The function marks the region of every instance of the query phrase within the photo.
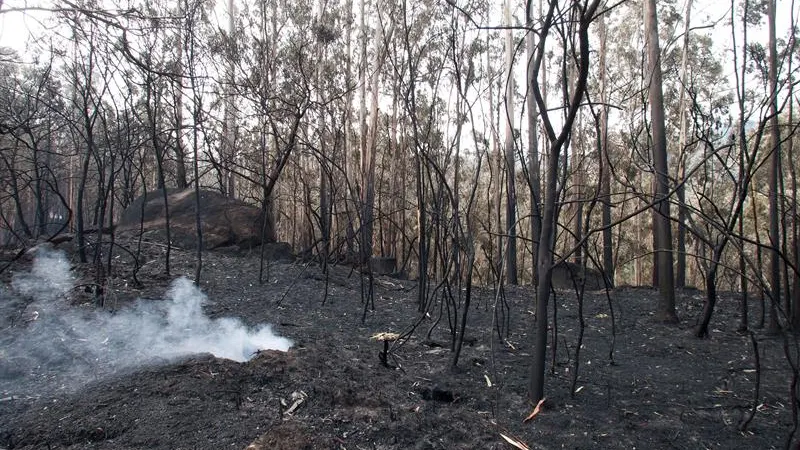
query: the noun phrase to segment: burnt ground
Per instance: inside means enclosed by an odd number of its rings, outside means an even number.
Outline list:
[[[505,289],[509,334],[501,340],[493,330],[495,294],[490,288],[475,290],[466,341],[457,370],[452,370],[447,310],[427,337],[441,310],[434,309],[406,343],[394,347],[389,362],[399,368],[383,367],[378,355],[383,345],[369,338],[376,332],[406,332],[417,318],[415,281],[376,278],[374,310],[369,310],[363,323],[360,276],[344,267],[332,267],[324,299],[326,280],[318,267],[299,263],[271,263],[268,283],[258,284],[258,257],[206,253],[201,285],[211,300],[204,310],[213,317],[234,316],[251,325],[268,323],[295,344],[288,352],[267,351],[242,364],[203,353],[106,376],[86,376],[76,389],[48,390],[43,380],[58,377],[57,369],[38,367],[38,373],[9,370],[0,373],[0,448],[139,449],[511,449],[502,435],[519,440],[532,449],[575,448],[633,449],[782,448],[792,425],[788,396],[790,376],[781,338],[771,338],[756,330],[761,366],[757,413],[744,432],[737,428],[753,404],[756,379],[754,352],[749,336],[737,333],[737,298],[722,294],[709,339],[698,340],[690,333],[702,306],[702,292],[688,291],[679,294],[680,326],[661,325],[652,320],[657,292],[646,289],[620,288],[611,293],[617,336],[612,340],[612,323],[608,301],[603,293],[587,293],[584,314],[586,326],[575,396],[570,396],[578,325],[575,293],[558,292],[558,335],[555,367],[549,363],[544,410],[533,420],[522,423],[533,407],[526,399],[532,336],[532,289],[523,286]],[[140,273],[145,289],[131,289],[126,270],[120,270],[113,282],[118,289],[107,293],[107,307],[118,306],[137,296],[152,298],[162,295],[170,280],[160,274],[164,267],[154,258]],[[175,250],[173,273],[192,275],[193,254]],[[25,325],[22,320],[0,329],[0,339],[13,339]],[[74,288],[72,302],[87,294]]]

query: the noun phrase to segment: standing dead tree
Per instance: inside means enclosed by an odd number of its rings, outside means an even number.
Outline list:
[[[566,27],[562,36],[577,37],[577,41],[565,38],[564,45],[578,45],[572,50],[577,56],[578,74],[574,89],[566,106],[566,116],[561,129],[557,133],[547,109],[538,83],[532,83],[533,94],[539,107],[541,120],[550,143],[545,174],[545,184],[542,225],[536,271],[539,283],[536,289],[536,324],[531,376],[529,390],[529,399],[535,403],[544,398],[544,385],[548,322],[548,305],[551,293],[555,237],[557,218],[556,200],[558,195],[557,182],[561,176],[560,155],[569,135],[585,94],[590,61],[589,26],[595,18],[600,1],[596,0],[572,3],[565,13],[558,9],[559,4],[558,0],[551,0],[548,7],[540,32],[540,38],[534,58],[532,72],[535,77],[541,68],[544,55],[544,46],[554,27]]]

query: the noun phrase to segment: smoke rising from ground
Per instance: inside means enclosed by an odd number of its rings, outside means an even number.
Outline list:
[[[33,374],[47,378],[38,382],[47,384],[58,383],[57,389],[71,389],[105,375],[147,364],[163,363],[190,354],[211,353],[218,357],[239,361],[246,361],[258,350],[272,349],[286,351],[291,345],[290,341],[273,333],[269,324],[251,328],[235,318],[208,318],[202,308],[209,300],[189,279],[179,278],[172,283],[163,300],[139,300],[128,308],[112,313],[88,307],[69,306],[65,297],[74,284],[69,264],[62,253],[43,249],[38,251],[30,272],[14,276],[10,288],[0,285],[0,395],[18,395],[12,392],[26,381],[35,382]]]

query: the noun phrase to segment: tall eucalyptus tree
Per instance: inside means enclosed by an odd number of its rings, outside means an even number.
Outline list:
[[[516,209],[517,205],[516,194],[516,157],[514,131],[514,109],[515,95],[514,62],[515,45],[512,30],[513,24],[511,18],[511,0],[507,0],[504,6],[504,19],[507,27],[505,39],[505,61],[506,65],[505,80],[504,116],[505,130],[505,139],[504,143],[506,176],[506,224],[505,229],[507,245],[505,250],[506,264],[506,278],[508,283],[513,285],[517,284],[517,228]]]
[[[527,70],[526,68],[527,88],[526,98],[528,139],[528,177],[530,204],[530,221],[532,261],[537,261],[540,235],[542,225],[541,206],[541,174],[539,156],[538,106],[533,93],[533,86],[537,81],[534,76],[534,61],[536,49],[535,13],[532,1],[527,1],[526,6],[526,23],[527,27],[526,34]]]
[[[658,284],[660,296],[657,308],[657,319],[664,322],[677,322],[678,318],[675,311],[675,303],[672,232],[669,200],[670,184],[667,160],[667,147],[661,64],[661,49],[659,41],[657,9],[655,0],[645,0],[645,22],[647,41],[647,74],[652,134],[652,151],[654,175],[655,179],[654,190],[653,230],[658,274]]]
[[[776,0],[767,0],[768,30],[768,84],[770,117],[769,124],[770,135],[769,146],[770,153],[769,160],[768,191],[769,201],[769,236],[770,242],[769,259],[770,311],[767,329],[767,333],[776,334],[780,331],[780,325],[778,319],[778,309],[781,304],[781,261],[780,250],[781,246],[780,223],[780,212],[778,208],[778,198],[780,194],[778,188],[778,182],[781,170],[781,138],[778,117],[778,69],[777,62],[778,58],[776,32]]]

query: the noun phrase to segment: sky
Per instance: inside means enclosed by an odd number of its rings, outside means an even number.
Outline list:
[[[38,2],[27,0],[4,0],[0,4],[0,45],[13,48],[21,52],[32,35],[40,35],[43,31],[43,21],[47,16],[47,12],[29,10],[22,12],[18,10],[37,4],[43,5],[54,4],[45,0]],[[730,3],[726,1],[712,0],[693,0],[693,6],[692,19],[693,25],[701,26],[719,21],[712,32],[715,36],[715,40],[726,44],[730,39],[730,31],[726,24]],[[787,30],[791,16],[790,13],[794,0],[778,0],[778,35]],[[757,40],[766,39],[766,30],[753,30],[753,38]],[[685,11],[685,0],[679,2],[680,11]],[[224,8],[226,1],[219,1],[220,9]],[[219,11],[217,15],[224,15],[224,11]]]
[[[59,1],[39,0],[0,0],[0,46],[13,48],[22,54],[32,37],[46,35],[46,21],[50,14],[45,11],[29,9],[27,8],[37,5],[45,9],[59,4]],[[217,0],[217,7],[213,16],[223,24],[226,16],[226,0]],[[238,2],[243,0],[234,0]]]
[[[28,30],[41,30],[42,28],[38,21],[46,15],[42,13],[28,12],[24,13],[12,11],[13,12],[5,12],[11,8],[18,8],[22,7],[23,2],[8,1],[3,3],[0,9],[0,46],[9,47],[19,51],[24,50],[26,42],[31,34]]]
[[[47,1],[37,2],[26,0],[4,0],[0,5],[0,45],[7,46],[17,49],[23,49],[29,34],[28,29],[39,33],[42,29],[41,20],[45,18],[48,13],[33,11],[27,11],[23,13],[14,11],[5,12],[9,10],[17,10],[36,4],[53,4]],[[730,6],[730,2],[715,0],[694,0],[693,11],[693,21],[699,24],[711,22],[725,15]],[[793,0],[778,0],[778,7],[779,31],[779,35],[781,29],[785,30],[788,24]],[[729,34],[724,22],[717,27],[724,30],[722,34]],[[681,11],[685,10],[685,1],[678,1]],[[223,5],[227,2],[219,1]]]
[[[50,5],[58,3],[45,0],[6,0],[0,2],[0,46],[10,47],[22,53],[30,40],[31,36],[39,36],[45,34],[43,24],[49,13],[34,10],[18,11],[34,5]],[[717,23],[711,32],[722,51],[728,46],[730,41],[730,31],[727,25],[727,17],[731,2],[715,0],[693,0],[692,25],[697,27]],[[783,35],[788,29],[794,0],[778,0],[778,21],[777,32],[779,36]],[[758,30],[751,30],[751,40],[766,40],[766,26]],[[226,1],[218,1],[218,10],[215,15],[220,21],[224,21]],[[678,7],[681,11],[685,10],[685,0],[678,0]],[[799,11],[796,5],[794,11]]]

